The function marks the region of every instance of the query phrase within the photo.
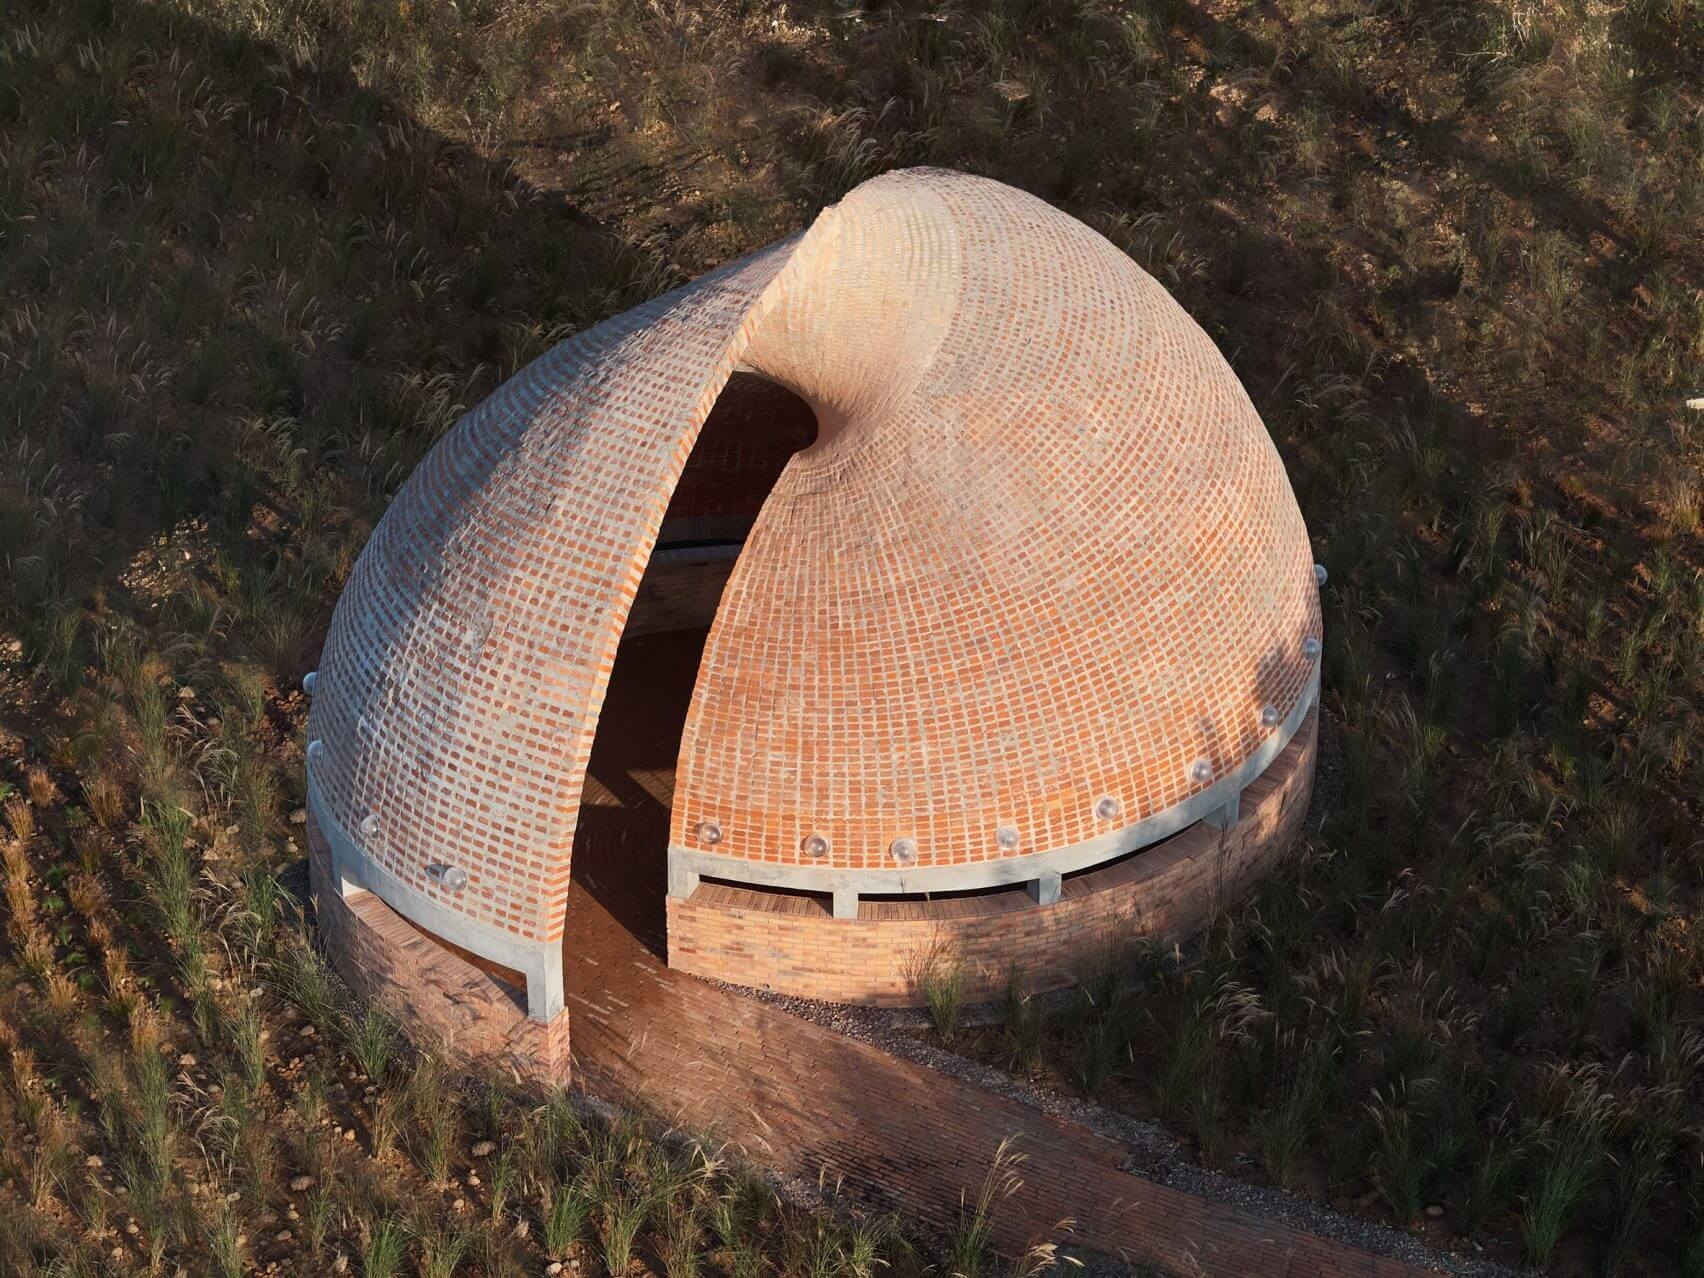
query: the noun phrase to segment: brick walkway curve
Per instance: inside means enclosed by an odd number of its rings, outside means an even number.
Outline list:
[[[1022,1188],[1002,1212],[1003,1245],[1020,1246],[1071,1218],[1071,1242],[1162,1266],[1175,1275],[1405,1278],[1423,1271],[1127,1174],[1125,1148],[1089,1130],[670,968],[663,963],[663,859],[672,789],[671,725],[690,696],[698,637],[661,635],[631,642],[631,659],[617,661],[591,766],[570,895],[565,968],[574,1079],[586,1091],[661,1115],[684,1129],[715,1136],[786,1177],[838,1179],[860,1198],[936,1230],[953,1224],[962,1192],[980,1186],[999,1142],[1011,1136],[1024,1157]]]
[[[1007,1245],[1020,1245],[1068,1217],[1076,1222],[1069,1239],[1093,1249],[1166,1266],[1178,1275],[1360,1275],[1396,1278],[1421,1271],[1124,1173],[1125,1148],[1089,1130],[840,1035],[768,1005],[670,970],[635,938],[579,883],[569,901],[575,944],[567,973],[576,1084],[595,1094],[648,1109],[690,1130],[712,1134],[781,1174],[813,1180],[822,1171],[866,1199],[940,1230],[953,1222],[961,1192],[977,1188],[1000,1141],[1010,1135],[1024,1156],[1023,1186],[1002,1215]]]

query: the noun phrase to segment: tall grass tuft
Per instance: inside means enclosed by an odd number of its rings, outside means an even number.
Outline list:
[[[376,1083],[383,1082],[401,1046],[400,1034],[394,1017],[378,1002],[369,1001],[347,1019],[344,1032],[345,1044],[367,1078]]]
[[[1573,1069],[1561,1065],[1552,1071],[1548,1087],[1558,1111],[1541,1138],[1529,1188],[1523,1199],[1522,1237],[1529,1259],[1538,1265],[1546,1262],[1572,1219],[1576,1209],[1601,1176],[1608,1136],[1616,1114],[1615,1100],[1603,1084],[1602,1071],[1591,1067]]]
[[[1046,1030],[1046,1019],[1040,1001],[1020,970],[1013,966],[1008,972],[1004,995],[1004,1010],[1003,1025],[1011,1064],[1022,1072],[1032,1072],[1040,1066]]]
[[[387,1218],[370,1223],[361,1259],[361,1278],[395,1278],[402,1273],[408,1251],[409,1230],[403,1222]]]
[[[928,1008],[937,1032],[944,1038],[951,1039],[956,1032],[963,1008],[968,972],[963,960],[946,942],[933,942],[917,956],[913,963],[913,981]]]
[[[1322,1117],[1337,1091],[1340,1069],[1338,1048],[1328,1040],[1320,1039],[1308,1047],[1295,1074],[1284,1088],[1277,1104],[1256,1122],[1263,1164],[1275,1183],[1286,1189],[1291,1185],[1297,1160],[1314,1136]]]

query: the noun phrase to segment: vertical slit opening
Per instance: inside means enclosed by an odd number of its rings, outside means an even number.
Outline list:
[[[668,835],[681,736],[708,633],[727,582],[753,523],[790,458],[817,439],[817,418],[795,393],[753,374],[736,371],[714,405],[677,485],[618,647],[588,765],[571,863],[575,887],[569,909],[599,908],[661,957],[666,951],[665,897]],[[570,919],[569,932],[587,934]]]

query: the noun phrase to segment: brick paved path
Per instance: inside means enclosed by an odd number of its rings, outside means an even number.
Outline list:
[[[872,1204],[894,1209],[909,1221],[944,1230],[955,1220],[961,1192],[979,1187],[1000,1140],[1011,1136],[1025,1157],[1022,1188],[1002,1214],[1006,1245],[1021,1245],[1068,1218],[1077,1222],[1069,1238],[1094,1249],[1163,1265],[1178,1275],[1405,1276],[1414,1269],[1123,1173],[1124,1148],[1087,1130],[666,967],[662,960],[663,854],[673,782],[669,729],[684,711],[701,636],[660,635],[632,641],[617,663],[591,768],[569,906],[566,980],[575,1079],[590,1092],[652,1111],[690,1130],[716,1136],[783,1175],[813,1180],[823,1171]]]
[[[687,1129],[714,1135],[782,1174],[810,1179],[825,1171],[871,1202],[896,1209],[905,1219],[942,1229],[953,1223],[961,1190],[977,1188],[1001,1139],[1013,1135],[1027,1160],[1021,1171],[1025,1184],[1003,1214],[1006,1244],[1021,1244],[1067,1217],[1076,1220],[1070,1238],[1090,1248],[1166,1265],[1180,1275],[1364,1275],[1394,1278],[1419,1272],[1408,1266],[1293,1230],[1121,1172],[1124,1148],[1092,1132],[669,969],[614,920],[582,885],[576,884],[569,903],[573,945],[567,975],[575,1076],[588,1091],[656,1112]]]

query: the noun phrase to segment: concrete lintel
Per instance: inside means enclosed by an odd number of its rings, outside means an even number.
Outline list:
[[[1062,875],[1056,871],[1044,871],[1041,875],[1027,884],[1027,889],[1033,901],[1039,905],[1049,905],[1057,903],[1060,899],[1062,891]]]
[[[1318,666],[1289,715],[1239,767],[1170,808],[1068,847],[966,864],[885,869],[853,869],[824,865],[783,864],[760,861],[674,844],[669,848],[670,894],[675,895],[677,876],[689,872],[721,880],[821,894],[855,893],[866,896],[988,890],[994,888],[1031,885],[1049,874],[1063,875],[1089,869],[1171,837],[1199,821],[1223,818],[1225,812],[1286,748],[1318,701]]]
[[[1227,830],[1234,828],[1240,818],[1242,791],[1239,789],[1227,799],[1223,805],[1202,818],[1202,824],[1212,829]]]
[[[547,1023],[565,1008],[561,941],[532,941],[475,920],[421,892],[401,880],[371,859],[331,816],[314,776],[314,767],[310,761],[307,773],[307,808],[329,848],[336,889],[345,900],[369,891],[393,910],[440,940],[523,974],[527,982],[528,1017],[533,1020]]]

